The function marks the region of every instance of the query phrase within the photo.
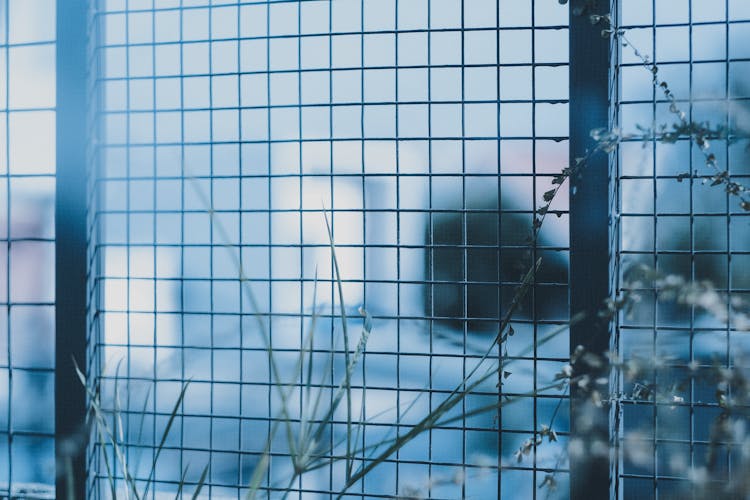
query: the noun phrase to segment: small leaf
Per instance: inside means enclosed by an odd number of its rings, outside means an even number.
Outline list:
[[[557,483],[552,473],[548,474],[546,474],[544,479],[542,483],[539,485],[539,489],[542,489],[546,487],[550,490],[555,490],[557,487]]]
[[[556,193],[556,190],[554,189],[550,190],[548,190],[548,191],[544,193],[543,198],[545,202],[550,202],[554,197]]]

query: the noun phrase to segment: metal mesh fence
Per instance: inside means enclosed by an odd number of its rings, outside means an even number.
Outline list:
[[[186,482],[194,485],[208,463],[207,494],[237,498],[249,482],[282,406],[260,329],[267,331],[282,380],[299,384],[289,418],[299,425],[305,418],[304,390],[310,386],[330,404],[363,324],[359,304],[372,315],[373,331],[352,381],[356,412],[366,423],[357,436],[357,466],[365,463],[367,446],[407,429],[451,392],[490,342],[524,272],[540,256],[545,262],[518,318],[508,355],[519,357],[502,395],[525,394],[546,383],[569,354],[565,336],[525,355],[521,349],[568,319],[567,197],[551,206],[556,218],[530,243],[533,212],[568,157],[567,6],[540,1],[336,1],[218,2],[179,0],[110,0],[91,3],[93,124],[90,218],[90,369],[100,385],[104,407],[118,414],[131,475],[143,485],[181,385],[190,379],[183,406],[162,450],[154,478],[156,491],[174,492],[187,466]],[[567,404],[554,395],[524,398],[508,411],[459,418],[501,397],[494,380],[463,401],[456,420],[420,436],[350,488],[351,497],[388,497],[417,489],[434,498],[480,497],[535,498],[543,471],[553,468],[566,441],[566,417],[557,418],[560,440],[518,464],[512,452]],[[345,472],[340,460],[292,482],[292,492],[321,496],[341,491]],[[110,494],[104,460],[115,463],[111,445],[93,439],[89,456],[89,492],[96,498]],[[266,485],[282,488],[291,473],[290,446],[279,433],[272,441]],[[326,225],[328,215],[352,339],[344,347],[337,280]],[[342,408],[322,436],[334,460],[347,427]],[[309,352],[315,383],[307,385],[295,368],[302,352]],[[488,458],[503,469],[483,467]]]
[[[634,140],[622,144],[616,159],[618,234],[619,291],[627,290],[628,272],[641,263],[665,275],[679,275],[696,281],[709,280],[728,298],[726,313],[729,318],[732,300],[747,301],[750,228],[747,211],[716,177],[724,169],[736,183],[747,184],[747,140],[737,138],[747,127],[748,64],[750,35],[750,12],[745,2],[733,1],[649,1],[620,2],[617,21],[631,43],[617,48],[613,102],[622,132],[636,132],[638,124],[650,129],[663,123],[669,128],[683,120],[713,129],[732,131],[701,145],[693,132],[674,141]],[[626,498],[659,498],[683,495],[698,479],[686,471],[707,470],[717,485],[741,474],[737,453],[723,447],[712,459],[710,442],[715,439],[713,421],[723,412],[709,380],[716,366],[737,367],[748,347],[744,336],[730,320],[729,326],[699,307],[678,307],[670,300],[662,301],[656,288],[641,290],[642,303],[618,319],[619,347],[624,358],[655,358],[659,362],[639,379],[620,385],[627,395],[660,387],[672,390],[669,401],[659,395],[623,401],[619,433],[626,439],[620,453],[619,496]],[[635,49],[656,63],[658,70],[652,75]],[[675,97],[674,103],[663,93],[667,85]],[[635,455],[627,451],[631,446],[642,453]]]
[[[49,498],[55,475],[54,448],[54,274],[55,74],[55,2],[46,0],[2,0],[0,4],[0,207],[0,342],[0,496]]]

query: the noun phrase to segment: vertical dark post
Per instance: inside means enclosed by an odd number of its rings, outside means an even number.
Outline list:
[[[609,249],[608,245],[609,173],[607,154],[600,153],[593,156],[581,174],[571,178],[570,207],[570,315],[585,312],[585,319],[571,328],[570,337],[571,354],[580,344],[590,353],[602,354],[609,348],[609,333],[608,322],[598,316],[609,293]],[[604,22],[592,23],[591,14],[603,15],[609,12],[609,0],[572,0],[570,7],[570,158],[572,166],[578,157],[583,157],[596,146],[590,130],[608,126],[609,47],[610,39],[602,35],[602,30],[608,27]],[[608,409],[597,407],[589,402],[588,394],[574,387],[571,391],[571,437],[584,445],[571,450],[570,465],[571,499],[610,498],[610,470],[609,455],[606,451],[609,441]],[[576,375],[586,370],[578,368]]]
[[[85,370],[86,342],[86,176],[86,0],[57,0],[57,65],[56,188],[56,333],[55,416],[57,473],[56,486],[56,499],[85,499],[85,391],[76,374],[73,359]]]

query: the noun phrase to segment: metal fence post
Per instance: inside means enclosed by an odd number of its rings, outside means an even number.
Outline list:
[[[570,194],[570,314],[586,313],[585,319],[571,327],[570,338],[571,354],[580,344],[590,353],[602,354],[609,348],[609,333],[608,322],[598,317],[609,288],[609,178],[608,157],[604,154],[597,154],[588,163],[582,175],[571,177]],[[576,158],[584,156],[595,144],[590,134],[591,130],[608,126],[609,53],[610,40],[602,34],[603,25],[591,23],[590,14],[606,14],[609,10],[608,1],[577,0],[570,3],[570,160],[573,165]],[[573,388],[571,392],[571,439],[577,439],[582,444],[581,453],[570,453],[571,499],[608,498],[610,491],[610,466],[607,454],[603,456],[593,453],[601,443],[609,443],[608,408],[597,409],[585,402],[582,392]],[[584,424],[582,417],[584,412],[594,412],[593,418]]]
[[[57,95],[56,156],[56,283],[55,287],[56,307],[55,421],[57,474],[56,485],[56,497],[60,499],[85,499],[85,416],[86,406],[85,389],[78,380],[73,361],[85,368],[86,337],[86,128],[86,0],[57,0],[57,28],[56,91]]]

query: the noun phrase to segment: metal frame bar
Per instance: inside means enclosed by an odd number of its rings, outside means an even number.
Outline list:
[[[86,289],[87,285],[86,198],[86,64],[86,0],[57,0],[57,19],[56,78],[57,84],[56,147],[56,214],[55,218],[56,244],[55,324],[56,332],[55,386],[56,493],[57,498],[85,498],[85,479],[86,475],[84,455],[86,435],[85,423],[86,405],[85,390],[75,373],[74,360],[85,369],[86,345]]]
[[[585,311],[586,317],[580,322],[571,326],[570,337],[571,354],[580,344],[590,353],[602,354],[609,349],[610,337],[608,321],[602,320],[598,314],[605,298],[609,296],[610,269],[609,254],[609,157],[600,153],[589,160],[584,174],[570,177],[570,315]],[[601,35],[602,25],[591,24],[589,15],[593,13],[601,15],[609,12],[609,1],[577,0],[570,7],[570,49],[569,66],[570,109],[569,113],[570,133],[570,164],[574,166],[576,158],[583,156],[596,145],[590,134],[590,130],[607,126],[609,121],[609,84],[610,40]],[[585,401],[585,395],[574,387],[571,394],[571,434],[585,443],[584,454],[570,457],[570,498],[609,498],[611,480],[609,460],[597,457],[589,451],[597,441],[609,443],[608,408],[596,409]],[[582,412],[596,412],[592,425],[585,428],[580,424]]]

